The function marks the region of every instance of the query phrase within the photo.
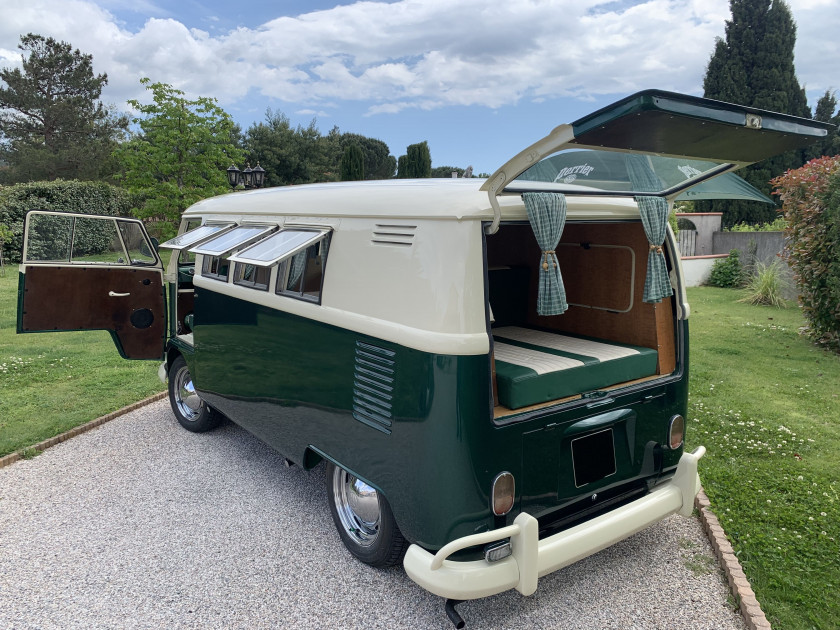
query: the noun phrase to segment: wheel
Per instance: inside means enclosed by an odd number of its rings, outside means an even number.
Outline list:
[[[408,547],[408,543],[400,532],[388,503],[375,489],[330,461],[327,465],[327,483],[331,514],[339,534],[346,548],[359,560],[374,567],[385,567],[397,564],[401,561]]]
[[[183,357],[179,355],[172,363],[169,370],[168,387],[169,398],[172,409],[180,425],[191,432],[204,432],[209,431],[219,426],[223,418],[220,414],[208,406],[198,395],[195,391],[190,372]]]

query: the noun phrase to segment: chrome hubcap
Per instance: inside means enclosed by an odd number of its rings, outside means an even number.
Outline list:
[[[340,468],[336,468],[333,477],[333,488],[337,512],[342,526],[347,534],[358,544],[365,547],[372,545],[376,540],[379,534],[380,518],[380,509],[378,495],[375,489]]]
[[[186,365],[178,370],[175,376],[175,402],[180,412],[185,419],[190,420],[195,420],[200,410],[203,403],[195,391],[189,370]]]

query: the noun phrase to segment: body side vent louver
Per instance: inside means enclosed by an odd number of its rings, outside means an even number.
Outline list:
[[[376,245],[405,246],[411,247],[418,226],[414,225],[378,224],[374,225],[371,242]]]
[[[365,343],[357,341],[355,352],[353,398],[353,417],[364,424],[387,434],[391,434],[395,368],[395,352]]]

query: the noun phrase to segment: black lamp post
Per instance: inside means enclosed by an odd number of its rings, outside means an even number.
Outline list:
[[[264,184],[265,170],[258,165],[252,169],[249,163],[242,172],[234,165],[226,169],[229,184],[235,189],[238,185],[242,184],[246,189],[259,188]]]

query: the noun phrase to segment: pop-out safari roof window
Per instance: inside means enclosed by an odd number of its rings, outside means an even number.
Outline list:
[[[242,225],[220,235],[189,250],[190,252],[209,256],[222,256],[232,251],[238,247],[242,246],[263,236],[276,229],[276,226],[254,225]]]
[[[324,236],[329,231],[325,229],[304,229],[285,229],[246,248],[230,257],[231,262],[244,263],[262,267],[269,267],[301,251]]]
[[[218,235],[232,227],[234,223],[225,223],[221,224],[206,224],[189,231],[161,244],[160,248],[176,250],[182,250]]]

